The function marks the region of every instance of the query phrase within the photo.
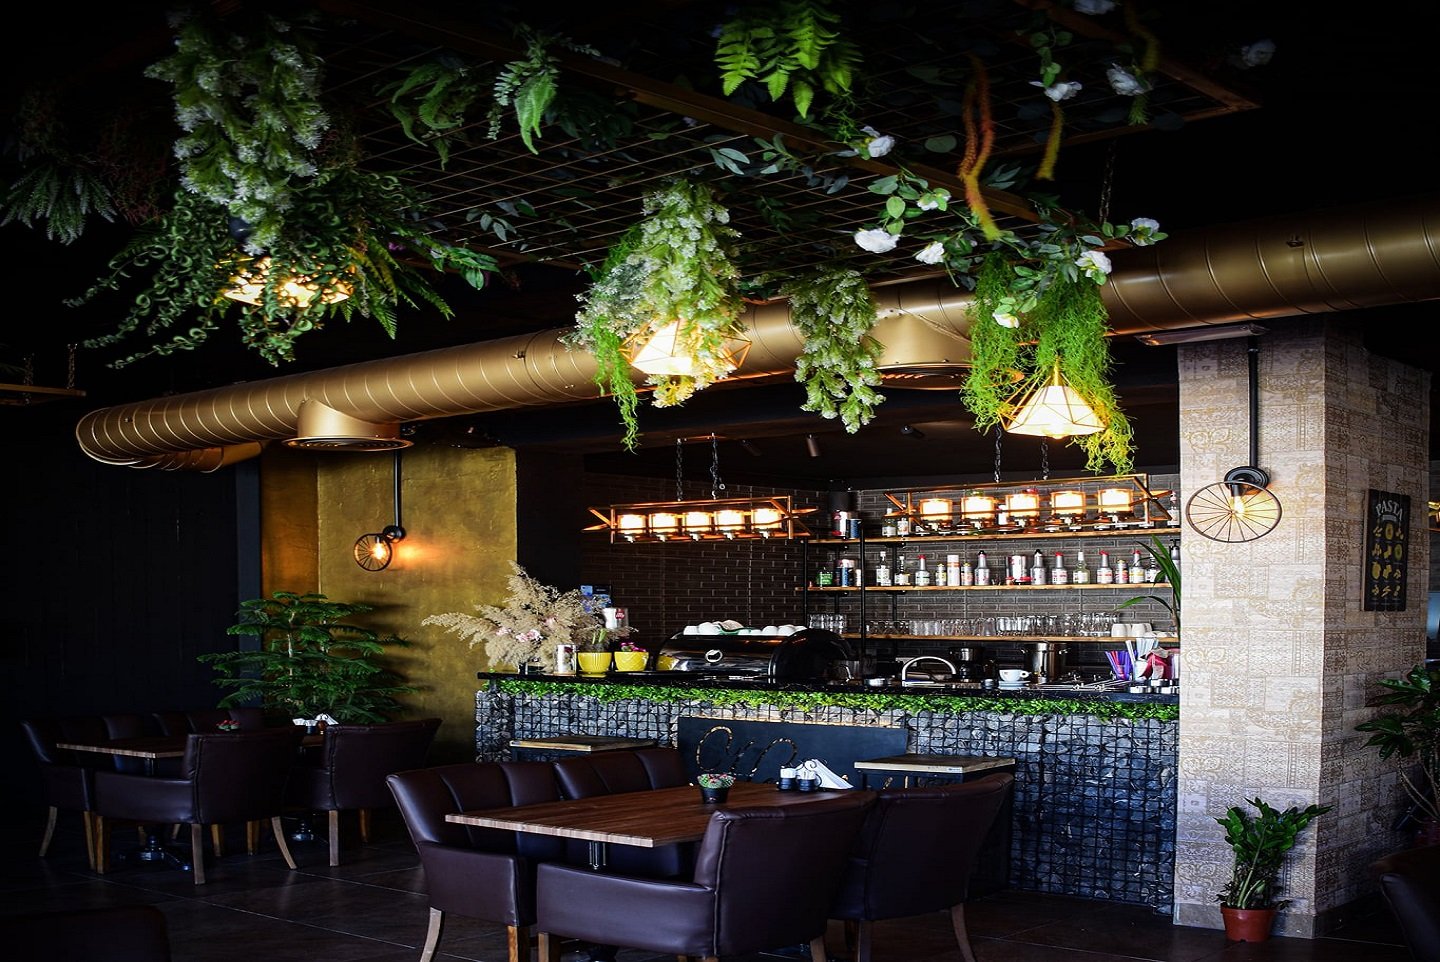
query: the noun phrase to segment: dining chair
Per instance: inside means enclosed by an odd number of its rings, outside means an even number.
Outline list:
[[[1013,787],[1014,775],[1004,773],[972,781],[931,787],[905,787],[880,790],[843,868],[843,876],[830,909],[830,918],[844,920],[847,947],[854,962],[870,962],[875,921],[907,917],[948,910],[962,956],[968,962],[975,962],[965,925],[964,902],[977,857],[994,820]]]
[[[151,719],[160,734],[174,736],[218,731],[220,722],[228,720],[239,723],[240,730],[257,730],[266,726],[263,710],[257,707],[242,706],[233,708],[174,710],[151,712]]]
[[[60,811],[78,812],[81,817],[88,862],[92,870],[95,865],[93,810],[94,778],[95,764],[86,764],[74,753],[56,748],[57,742],[80,741],[103,741],[109,739],[101,716],[75,716],[63,718],[34,718],[21,720],[22,731],[38,769],[42,799],[48,810],[46,823],[39,848],[39,857],[46,857],[52,842]]]
[[[1370,876],[1376,881],[1399,926],[1406,945],[1416,960],[1440,960],[1440,845],[1428,845],[1396,852],[1374,861],[1369,868]]]
[[[563,863],[544,862],[536,870],[536,911],[540,962],[559,962],[562,936],[603,945],[615,945],[710,962],[738,954],[808,944],[813,962],[824,962],[827,915],[846,857],[874,796],[856,790],[785,807],[724,808],[713,814],[698,848],[693,876],[684,882],[601,873]]]
[[[329,866],[340,865],[340,812],[357,810],[361,843],[369,842],[371,810],[397,806],[385,779],[391,774],[422,767],[442,719],[434,718],[414,720],[365,725],[331,725],[326,728],[319,752],[307,752],[294,769],[287,792],[289,805],[312,811],[325,811],[328,816]]]
[[[573,799],[686,785],[687,778],[681,751],[668,747],[645,748],[588,753],[557,758],[552,763],[562,797]],[[641,875],[658,878],[673,878],[688,875],[693,867],[695,842],[647,849],[630,846],[613,846],[609,848],[606,870],[625,875]],[[588,863],[588,843],[572,841],[567,846],[567,861],[577,865]]]
[[[144,824],[189,824],[191,828],[191,860],[195,884],[205,883],[203,840],[205,826],[245,822],[247,849],[253,855],[258,847],[258,822],[269,819],[280,851],[291,870],[296,868],[281,826],[285,786],[304,732],[294,725],[247,732],[192,733],[188,737],[178,776],[151,775],[98,771],[95,778],[96,868],[103,875],[108,869],[109,823],[118,819]]]
[[[471,827],[449,822],[444,816],[461,812],[532,804],[559,800],[555,777],[548,761],[462,763],[394,773],[386,779],[421,861],[430,909],[428,929],[419,962],[430,962],[439,943],[447,914],[455,914],[507,927],[509,962],[529,962],[531,928],[535,921],[535,868],[538,861],[561,858],[565,852],[561,838]]]

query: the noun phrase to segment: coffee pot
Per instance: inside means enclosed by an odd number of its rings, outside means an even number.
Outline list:
[[[1028,654],[1026,665],[1033,675],[1043,679],[1054,680],[1060,678],[1066,670],[1065,661],[1067,653],[1067,645],[1051,642],[1036,642]]]
[[[958,681],[978,682],[988,678],[996,678],[997,667],[994,661],[985,657],[984,649],[978,646],[967,646],[949,649],[949,657],[955,668],[954,678]]]

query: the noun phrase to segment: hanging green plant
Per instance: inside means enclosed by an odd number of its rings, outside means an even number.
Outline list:
[[[1006,403],[1013,394],[1017,373],[1021,363],[1017,312],[1013,297],[1014,272],[1007,261],[996,252],[985,256],[976,275],[976,284],[969,311],[970,320],[971,362],[962,390],[963,404],[974,416],[974,428],[983,433],[998,424]]]
[[[604,381],[613,391],[621,370],[617,355],[629,360],[661,333],[674,341],[670,351],[684,372],[649,374],[646,382],[654,387],[652,402],[658,407],[680,405],[697,391],[730,374],[737,367],[736,342],[748,345],[733,249],[738,232],[728,226],[729,212],[715,200],[710,187],[681,179],[645,197],[644,219],[613,248],[598,276],[584,295],[574,330],[565,335],[567,343],[595,352]],[[633,406],[627,410],[623,393],[618,393],[627,447],[633,446],[637,428]]]
[[[283,233],[265,254],[265,267],[254,304],[242,304],[223,295],[241,272],[255,273],[256,259],[230,230],[226,210],[195,193],[177,190],[173,208],[146,228],[110,262],[109,273],[81,295],[66,302],[71,307],[90,302],[104,292],[123,290],[136,275],[147,280],[114,332],[83,342],[86,348],[112,347],[138,331],[161,340],[110,365],[119,368],[145,357],[193,349],[215,332],[228,312],[235,312],[244,342],[272,364],[294,360],[296,339],[338,315],[348,322],[355,313],[376,319],[392,338],[396,332],[396,305],[428,304],[449,319],[454,310],[432,289],[414,259],[440,271],[453,271],[478,289],[498,266],[489,255],[438,244],[425,233],[425,225],[403,213],[420,205],[422,199],[394,177],[343,166],[327,169],[292,193]],[[302,305],[286,290],[286,281],[301,278],[311,297]]]
[[[561,35],[540,32],[520,23],[516,28],[516,36],[525,41],[526,53],[523,58],[507,63],[497,77],[493,86],[494,103],[489,113],[489,136],[494,140],[499,134],[505,108],[512,107],[523,143],[533,153],[539,153],[533,141],[540,136],[542,121],[558,90],[558,60],[554,51],[557,47],[598,57],[599,53],[595,48],[577,43]]]
[[[852,269],[828,267],[783,282],[780,292],[788,298],[792,322],[802,335],[804,346],[796,364],[795,379],[806,386],[807,399],[800,409],[818,413],[827,418],[839,417],[850,434],[873,418],[875,408],[885,398],[873,389],[883,381],[876,365],[884,347],[870,334],[877,320],[877,306],[873,294],[860,273]]]
[[[178,18],[175,54],[148,67],[145,76],[173,83],[175,119],[185,134],[174,143],[184,185],[249,224],[248,249],[259,254],[277,244],[296,181],[317,176],[314,152],[331,122],[319,99],[323,64],[306,42],[303,33],[287,22],[268,15],[245,20],[254,27],[248,32],[238,32],[231,23],[222,34],[196,15],[184,14]]]
[[[772,101],[779,102],[788,90],[797,112],[806,119],[818,88],[837,96],[847,95],[861,60],[859,49],[839,31],[841,17],[827,0],[781,0],[777,3],[753,4],[721,26],[715,54],[725,96],[731,96],[746,80],[756,80],[764,85]]]

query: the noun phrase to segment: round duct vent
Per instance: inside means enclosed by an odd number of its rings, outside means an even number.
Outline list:
[[[312,450],[338,450],[358,452],[372,452],[389,451],[410,447],[413,442],[400,438],[398,423],[372,423],[338,411],[318,401],[307,399],[299,407],[295,437],[284,442],[287,447]]]

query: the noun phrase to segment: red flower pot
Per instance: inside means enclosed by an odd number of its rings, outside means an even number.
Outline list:
[[[1275,908],[1261,909],[1241,909],[1222,906],[1221,910],[1227,939],[1231,941],[1244,942],[1259,942],[1268,940],[1276,912]]]

